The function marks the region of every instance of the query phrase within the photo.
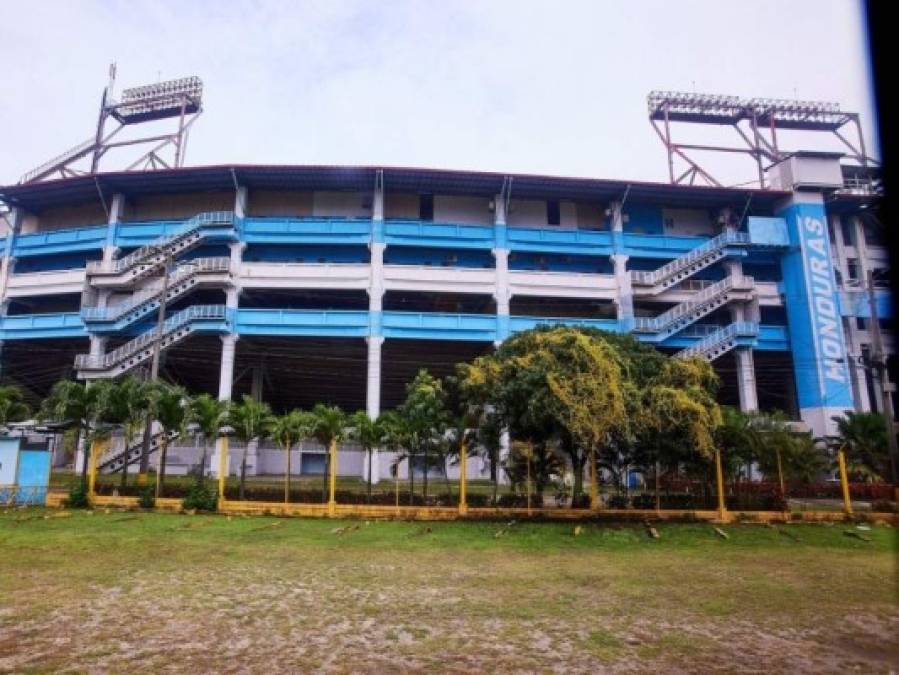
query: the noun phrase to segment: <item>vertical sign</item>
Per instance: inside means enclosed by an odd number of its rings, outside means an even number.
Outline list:
[[[853,408],[853,403],[838,298],[830,252],[826,214],[820,194],[798,194],[780,214],[786,219],[790,242],[790,251],[782,257],[783,285],[791,342],[795,378],[801,416],[812,428],[816,435],[832,435],[835,425],[831,418]]]

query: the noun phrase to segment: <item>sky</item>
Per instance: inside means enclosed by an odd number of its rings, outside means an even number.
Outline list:
[[[872,148],[874,121],[862,4],[849,0],[548,1],[515,0],[237,1],[0,0],[0,49],[4,90],[0,103],[0,185],[15,182],[21,174],[92,135],[110,61],[117,63],[117,89],[195,74],[204,80],[205,111],[190,134],[187,165],[233,163],[413,166],[666,181],[666,153],[646,118],[646,94],[655,89],[838,101],[844,110],[859,110]],[[722,163],[725,183],[752,179],[752,163]],[[694,130],[683,136],[713,141],[717,130]],[[124,168],[111,161],[104,169]]]

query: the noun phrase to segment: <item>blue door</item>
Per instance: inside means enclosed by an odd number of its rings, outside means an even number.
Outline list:
[[[45,503],[47,491],[50,465],[50,453],[46,450],[23,450],[19,454],[17,482],[18,486],[16,502],[20,504],[31,504],[36,505]]]
[[[325,475],[326,457],[325,453],[309,453],[303,452],[301,456],[301,475]]]

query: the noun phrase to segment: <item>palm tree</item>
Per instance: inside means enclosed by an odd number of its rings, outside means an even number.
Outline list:
[[[161,445],[155,492],[157,498],[164,485],[166,467],[167,451],[170,437],[175,431],[179,434],[183,433],[187,416],[188,394],[184,388],[159,381],[152,383],[149,389],[149,415],[158,422],[162,428]]]
[[[253,441],[260,441],[266,436],[269,423],[272,413],[268,404],[257,401],[248,395],[244,395],[240,403],[230,405],[228,412],[228,422],[234,431],[234,436],[245,445],[241,465],[239,495],[239,499],[243,500],[245,496],[245,486],[248,445]]]
[[[317,403],[312,412],[315,418],[312,433],[315,438],[327,448],[325,479],[329,484],[329,507],[335,506],[337,459],[337,443],[345,437],[347,426],[347,421],[344,413],[338,406],[329,406]]]
[[[84,448],[81,471],[82,483],[86,487],[88,469],[90,458],[90,436],[95,438],[108,434],[107,424],[115,415],[111,402],[115,400],[117,387],[111,380],[102,380],[89,385],[67,380],[62,380],[55,383],[49,395],[43,402],[39,416],[41,420],[71,421],[76,429],[76,448],[80,443]]]
[[[6,427],[9,423],[24,420],[30,413],[30,407],[24,402],[22,392],[17,386],[11,385],[0,386],[0,427]]]
[[[285,494],[284,499],[285,503],[289,503],[291,467],[291,450],[293,446],[311,434],[316,420],[312,413],[299,410],[293,410],[283,415],[270,417],[268,421],[268,435],[279,444],[286,454],[285,484],[284,488]]]
[[[116,383],[116,394],[111,403],[119,409],[116,416],[121,418],[124,440],[124,460],[122,465],[121,482],[121,487],[125,487],[127,479],[129,451],[137,435],[146,425],[146,416],[150,401],[149,399],[150,391],[149,383],[139,380],[132,376],[128,376]]]
[[[397,484],[399,480],[399,463],[404,457],[408,457],[408,449],[410,445],[410,430],[406,419],[395,410],[384,412],[378,419],[384,430],[384,445],[396,454],[395,470]],[[410,465],[409,475],[410,487],[410,505],[412,499],[414,480]]]
[[[218,435],[220,429],[227,415],[227,402],[219,400],[207,393],[203,393],[193,397],[188,401],[187,416],[188,423],[194,425],[203,437],[203,446],[200,464],[200,480],[205,479],[206,461],[210,444]]]
[[[851,471],[872,480],[885,480],[891,471],[886,422],[883,416],[877,413],[865,413],[847,412],[845,417],[834,417],[840,438],[845,448]]]
[[[368,469],[367,502],[371,503],[372,489],[372,471],[373,449],[384,445],[387,434],[387,430],[382,417],[373,419],[364,411],[359,410],[350,417],[348,433],[349,437],[359,442],[363,449],[367,453]]]

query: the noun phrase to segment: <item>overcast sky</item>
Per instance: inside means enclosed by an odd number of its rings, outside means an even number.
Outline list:
[[[205,110],[190,138],[187,164],[243,163],[346,164],[421,166],[654,180],[667,179],[666,154],[646,119],[646,94],[653,89],[690,90],[753,96],[832,100],[862,113],[870,144],[874,123],[861,4],[848,0],[818,0],[566,2],[420,0],[291,2],[0,0],[0,39],[4,87],[0,111],[0,183],[15,182],[21,173],[91,136],[109,62],[118,63],[118,89],[188,75],[199,75],[205,83]],[[751,179],[752,164],[727,167],[729,182]]]

